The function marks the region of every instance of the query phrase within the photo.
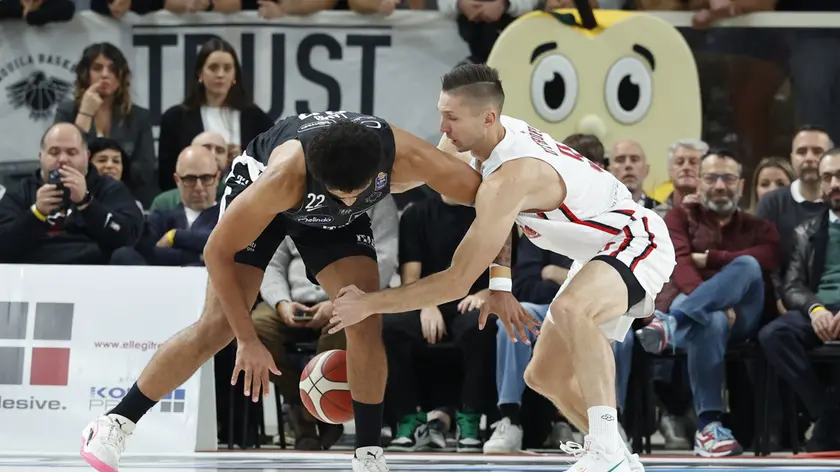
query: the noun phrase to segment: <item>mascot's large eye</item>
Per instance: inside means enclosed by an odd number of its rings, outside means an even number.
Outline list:
[[[638,122],[647,114],[652,102],[652,78],[649,71],[642,61],[633,57],[625,57],[615,63],[608,72],[605,84],[605,101],[610,114],[617,121],[627,126]]]
[[[531,98],[534,109],[542,118],[549,122],[558,122],[569,116],[575,106],[578,95],[578,78],[573,65],[566,57],[558,54],[553,54],[545,57],[538,62],[532,74],[531,81]]]

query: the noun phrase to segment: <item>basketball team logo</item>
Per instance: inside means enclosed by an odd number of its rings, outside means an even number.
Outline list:
[[[72,338],[74,307],[73,303],[53,303],[39,302],[34,304],[34,313],[30,313],[31,304],[27,302],[17,302],[5,301],[0,303],[0,313],[6,313],[7,317],[0,317],[0,385],[39,386],[68,386],[70,350],[69,344]]]
[[[41,121],[51,121],[57,104],[72,95],[75,76],[72,68],[75,62],[57,55],[41,54],[29,54],[12,58],[0,67],[6,71],[13,71],[8,82],[4,81],[7,75],[0,75],[7,101],[14,110],[26,109],[31,120],[36,122]]]

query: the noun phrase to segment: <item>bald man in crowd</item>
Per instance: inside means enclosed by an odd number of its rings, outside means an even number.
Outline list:
[[[203,265],[203,249],[218,219],[219,211],[216,196],[216,190],[221,174],[216,157],[206,146],[192,145],[183,150],[178,157],[174,176],[179,202],[175,208],[167,211],[154,211],[149,216],[142,236],[134,251],[131,265],[141,265],[145,264],[171,266]],[[120,251],[126,253],[132,250],[127,248]]]
[[[9,188],[0,203],[0,263],[43,264],[108,264],[115,249],[136,243],[142,228],[143,216],[127,186],[122,182],[109,178],[101,177],[89,160],[90,154],[83,133],[72,123],[59,123],[49,127],[42,137],[39,156],[40,168],[34,175],[25,178]]]
[[[622,140],[615,143],[611,150],[609,170],[618,180],[625,184],[632,194],[635,200],[646,208],[651,209],[660,203],[644,194],[643,186],[650,169],[644,151],[638,142],[631,140]]]
[[[229,155],[228,150],[228,145],[220,133],[209,131],[205,131],[196,136],[191,143],[192,146],[200,146],[210,151],[216,161],[221,174],[216,190],[216,199],[220,200],[224,192],[224,178],[227,174],[232,160]],[[181,202],[181,193],[178,188],[174,188],[161,193],[154,200],[150,208],[150,212],[159,211],[168,211],[177,207]]]

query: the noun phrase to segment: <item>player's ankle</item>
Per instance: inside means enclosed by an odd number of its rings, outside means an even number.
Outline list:
[[[129,390],[119,404],[105,414],[114,414],[122,416],[135,423],[136,423],[153,407],[159,402],[152,400],[140,391],[135,382]]]
[[[618,428],[618,416],[615,408],[607,406],[596,406],[588,408],[589,434],[599,442],[605,448],[608,453],[613,453],[622,449],[623,440],[621,438]]]
[[[355,445],[356,449],[367,447],[380,447],[381,439],[381,432],[383,420],[383,403],[373,404],[362,403],[353,400],[353,405],[355,425]]]

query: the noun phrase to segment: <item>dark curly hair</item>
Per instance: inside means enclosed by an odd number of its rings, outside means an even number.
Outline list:
[[[379,170],[383,157],[383,148],[375,131],[361,124],[348,120],[340,120],[327,127],[311,140],[306,151],[308,169],[314,178],[331,190],[351,192],[365,188],[373,179]]]

